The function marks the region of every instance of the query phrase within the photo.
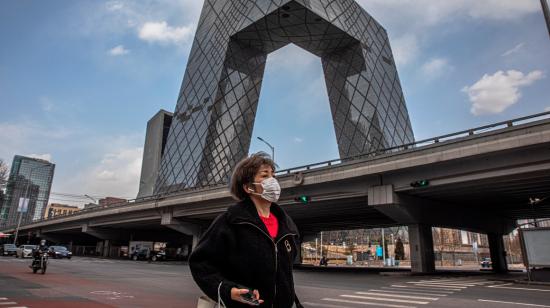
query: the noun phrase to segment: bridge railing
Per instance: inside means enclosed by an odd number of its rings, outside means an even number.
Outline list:
[[[341,158],[310,164],[277,171],[275,175],[282,176],[299,172],[328,167],[357,160],[374,157],[380,155],[398,153],[406,150],[419,148],[481,134],[491,131],[495,131],[547,119],[550,119],[550,111],[532,115],[470,129],[414,142],[393,147],[378,150],[345,158]],[[167,197],[182,195],[195,191],[202,191],[208,189],[217,189],[228,186],[223,182],[222,184],[214,184],[203,186],[186,188],[174,193],[158,194],[135,199],[128,200],[125,202],[117,203],[107,206],[101,206],[85,209],[69,214],[56,216],[52,218],[44,218],[32,222],[32,224],[48,220],[55,220],[103,210],[129,206],[138,202],[153,201],[157,201]],[[8,226],[7,230],[16,226]]]
[[[464,138],[489,132],[503,129],[547,119],[550,119],[550,111],[514,119],[478,127],[453,133],[422,140],[393,147],[377,150],[353,156],[305,165],[277,171],[276,175],[283,175],[288,174],[337,165],[343,163],[377,156],[383,154],[389,154],[396,153],[411,149],[416,149],[440,143]]]

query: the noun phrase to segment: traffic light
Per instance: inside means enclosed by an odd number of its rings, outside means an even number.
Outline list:
[[[412,187],[425,187],[429,186],[429,180],[420,180],[418,181],[413,182],[409,185]]]
[[[311,197],[309,197],[311,196],[301,195],[297,197],[293,200],[297,201],[295,202],[299,202],[303,204],[307,204],[311,201]]]

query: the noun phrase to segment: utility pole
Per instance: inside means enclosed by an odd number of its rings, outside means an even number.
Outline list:
[[[548,0],[540,0],[544,16],[548,31],[550,37],[550,11],[549,7]]]
[[[386,265],[386,261],[385,248],[385,234],[384,229],[383,227],[381,231],[382,237],[382,250],[383,262],[384,266]]]

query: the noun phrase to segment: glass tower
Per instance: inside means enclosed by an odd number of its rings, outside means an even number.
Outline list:
[[[18,220],[18,208],[20,198],[29,198],[28,212],[22,213],[22,223],[29,223],[44,217],[44,212],[47,206],[54,173],[55,165],[45,160],[16,155],[13,160],[10,174],[7,185],[5,201],[0,210],[1,225],[8,226],[16,225]]]
[[[170,193],[186,188],[227,182],[236,163],[248,154],[266,61],[268,54],[291,43],[321,57],[339,153],[342,159],[412,142],[414,138],[398,75],[387,34],[383,27],[353,0],[255,0],[205,0],[180,92],[155,188],[155,193]]]

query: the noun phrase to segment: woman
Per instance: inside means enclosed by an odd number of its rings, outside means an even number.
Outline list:
[[[226,212],[218,216],[203,236],[190,257],[189,263],[194,280],[208,297],[218,301],[218,293],[225,307],[251,307],[245,299],[249,296],[263,307],[279,307],[283,308],[302,307],[295,296],[292,267],[298,249],[297,242],[298,234],[296,226],[282,208],[275,203],[279,197],[281,189],[274,176],[275,164],[265,153],[257,153],[238,163],[231,178],[230,188],[231,194],[240,202],[228,208]]]

